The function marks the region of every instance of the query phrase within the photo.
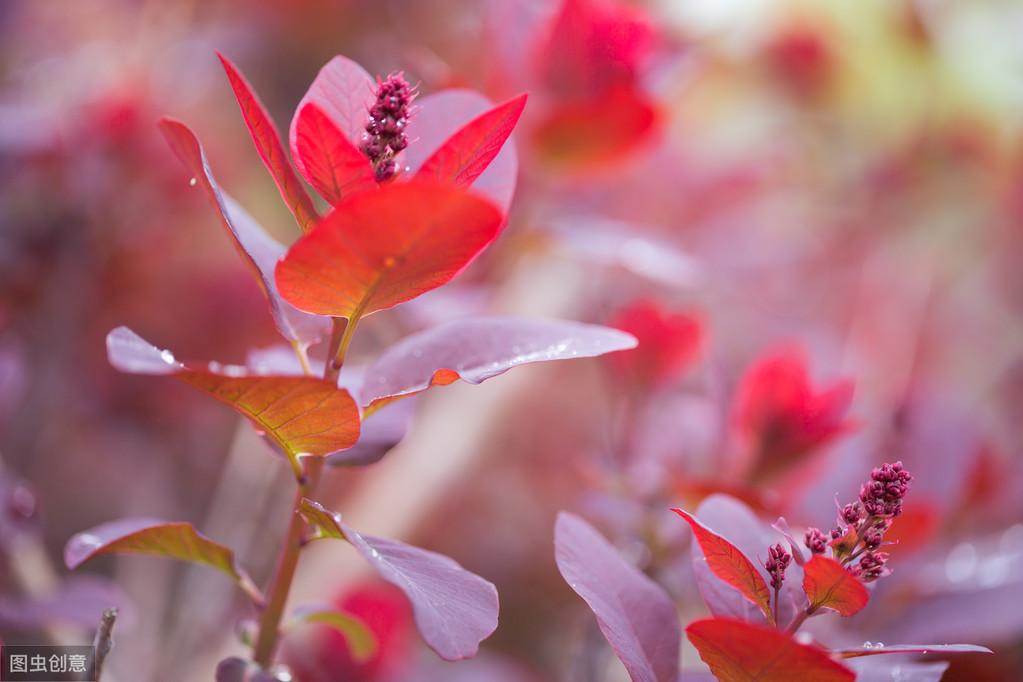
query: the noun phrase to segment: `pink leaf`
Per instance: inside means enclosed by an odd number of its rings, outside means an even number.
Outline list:
[[[635,339],[628,334],[609,328],[566,321],[529,319],[509,317],[476,317],[449,322],[410,336],[390,347],[366,371],[359,397],[363,405],[370,406],[376,402],[412,395],[435,385],[447,385],[459,379],[475,384],[503,373],[518,365],[555,360],[595,356],[634,347]]]
[[[298,141],[298,119],[307,103],[315,103],[336,128],[353,146],[357,148],[369,116],[369,109],[376,97],[376,81],[357,63],[339,54],[323,66],[296,108],[296,115],[291,124],[289,138],[293,156],[300,169],[308,176],[308,169],[303,169]]]
[[[601,630],[626,668],[634,682],[675,682],[679,676],[680,624],[675,605],[663,589],[638,570],[625,562],[605,539],[583,520],[563,511],[558,517],[555,530],[556,561],[562,576],[577,594],[585,600],[596,616]]]

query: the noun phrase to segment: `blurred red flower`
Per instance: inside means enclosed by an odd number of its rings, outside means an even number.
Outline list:
[[[705,336],[703,320],[692,312],[668,310],[652,299],[639,299],[619,311],[610,322],[610,325],[634,335],[639,341],[638,348],[628,352],[611,354],[607,358],[623,375],[646,387],[664,386],[678,380],[693,364],[699,355]]]
[[[844,378],[820,389],[811,384],[805,353],[801,347],[788,346],[763,356],[748,369],[737,390],[734,417],[740,443],[740,459],[743,471],[753,480],[769,477],[782,471],[851,428],[853,424],[846,417],[853,396],[853,381]]]
[[[368,661],[355,662],[345,637],[330,627],[318,625],[309,627],[286,640],[281,658],[293,673],[296,682],[366,682],[401,678],[400,674],[411,662],[413,651],[413,624],[411,607],[403,594],[395,587],[379,581],[367,581],[354,586],[335,598],[334,605],[337,609],[360,619],[375,636],[378,650]]]

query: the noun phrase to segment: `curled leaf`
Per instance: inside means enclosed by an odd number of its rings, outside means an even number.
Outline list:
[[[538,362],[594,356],[635,347],[636,341],[631,335],[614,329],[568,321],[531,319],[508,317],[476,317],[446,323],[408,337],[390,347],[366,370],[358,399],[365,407],[418,393],[436,385],[448,385],[459,379],[475,384],[503,373],[516,366]]]
[[[763,577],[750,560],[735,546],[727,540],[705,526],[689,513],[676,507],[673,511],[680,516],[690,525],[703,553],[709,568],[716,576],[737,590],[749,601],[760,609],[769,622],[774,622],[770,607],[770,591]]]
[[[600,629],[635,682],[675,682],[678,676],[681,630],[677,611],[670,597],[660,587],[641,572],[625,562],[603,537],[583,520],[563,511],[558,517],[555,529],[556,561],[562,576],[577,594],[585,600],[596,616]]]
[[[325,538],[346,539],[342,528],[340,515],[325,508],[319,503],[304,497],[300,502],[298,509],[304,519],[314,530],[313,539]]]
[[[191,524],[182,522],[168,522],[147,518],[128,518],[102,524],[73,536],[65,546],[64,555],[65,564],[72,570],[95,556],[114,553],[126,553],[145,554],[177,559],[211,567],[227,575],[257,602],[261,600],[258,590],[244,571],[236,564],[233,551],[229,548],[213,541],[198,532]]]
[[[841,650],[835,653],[842,658],[852,658],[890,654],[901,654],[912,653],[916,654],[943,653],[993,653],[989,648],[971,644],[899,644],[889,645],[881,643],[873,644],[868,642],[861,647]]]
[[[837,560],[821,555],[815,555],[804,566],[803,588],[809,601],[810,612],[823,608],[831,609],[843,616],[850,616],[860,611],[869,602],[869,594],[861,581],[850,573]]]
[[[299,624],[321,624],[326,625],[343,635],[355,662],[361,663],[370,659],[376,654],[378,646],[374,633],[359,619],[353,615],[334,609],[309,606],[295,609],[289,627]]]
[[[277,267],[276,278],[281,294],[296,307],[307,312],[345,318],[353,322],[370,313],[392,307],[446,283],[471,262],[496,236],[503,220],[501,213],[492,203],[452,186],[417,181],[385,185],[378,190],[350,195],[311,232],[298,240]]]
[[[776,629],[730,619],[710,618],[695,621],[686,627],[686,633],[702,659],[709,667],[719,682],[791,682],[795,680],[812,680],[816,682],[852,682],[855,678],[853,671],[833,660],[825,650],[795,641],[791,636]]]

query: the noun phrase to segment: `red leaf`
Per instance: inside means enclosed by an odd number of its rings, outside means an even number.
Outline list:
[[[306,190],[289,162],[274,122],[248,82],[234,64],[223,55],[218,53],[235,95],[247,126],[259,154],[264,164],[270,172],[285,202],[304,231],[311,229],[319,217]]]
[[[171,148],[205,191],[210,202],[218,212],[222,223],[237,250],[254,274],[268,301],[275,324],[282,335],[289,340],[307,347],[319,340],[329,329],[328,318],[312,316],[297,310],[281,298],[274,282],[273,271],[278,261],[285,254],[286,248],[270,236],[259,224],[228,196],[222,193],[214,178],[202,147],[193,131],[181,122],[165,117],[160,120],[159,126]]]
[[[332,205],[336,205],[345,195],[377,187],[372,164],[337,127],[318,104],[311,101],[302,107],[295,119],[295,145],[296,163],[308,182]]]
[[[831,682],[851,682],[856,678],[853,671],[830,658],[827,652],[817,647],[801,644],[779,630],[730,619],[711,618],[694,621],[685,629],[688,637],[719,682],[791,682],[796,681]]]
[[[850,573],[837,560],[817,554],[804,565],[803,587],[809,601],[811,611],[826,608],[833,610],[844,616],[851,616],[858,612],[868,603],[869,595],[862,582]]]
[[[65,565],[72,570],[94,557],[105,554],[145,554],[167,557],[208,566],[222,572],[231,578],[257,602],[262,601],[258,590],[243,569],[236,563],[233,550],[211,540],[197,531],[191,524],[182,522],[168,522],[145,518],[125,518],[100,525],[75,535],[67,542],[64,552]]]
[[[525,106],[527,95],[522,94],[480,115],[458,130],[429,157],[418,171],[417,176],[450,181],[459,186],[468,187],[487,167],[498,154],[515,127]]]
[[[376,97],[376,81],[357,63],[338,54],[322,67],[296,109],[296,115],[291,124],[289,138],[293,157],[300,170],[308,176],[307,169],[303,169],[303,162],[298,150],[298,119],[307,103],[315,103],[342,135],[355,147],[369,118],[369,109]]]
[[[249,419],[287,454],[295,472],[299,472],[298,455],[324,456],[350,447],[358,440],[360,423],[358,407],[347,391],[320,379],[309,376],[270,376],[251,373],[244,367],[211,365],[185,364],[178,362],[170,352],[157,349],[126,327],[120,327],[107,334],[108,357],[113,367],[128,373],[155,375],[172,375],[228,405]]]
[[[769,622],[774,622],[770,607],[770,591],[761,574],[747,557],[735,546],[703,525],[689,513],[679,508],[671,509],[684,519],[690,526],[704,554],[708,566],[716,576],[737,590],[749,601],[760,608]]]
[[[283,297],[301,310],[357,321],[361,316],[399,304],[446,283],[471,262],[496,236],[503,220],[501,212],[490,202],[452,186],[415,181],[385,185],[378,190],[349,196],[310,233],[299,239],[277,267],[276,280]]]

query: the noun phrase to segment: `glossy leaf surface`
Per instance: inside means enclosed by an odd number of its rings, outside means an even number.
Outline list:
[[[496,629],[499,609],[497,591],[492,584],[465,569],[448,557],[392,540],[363,536],[345,525],[344,532],[347,539],[363,556],[383,579],[401,589],[411,602],[416,626],[426,643],[444,660],[458,660],[475,656],[480,642]]]
[[[347,198],[311,232],[297,241],[277,268],[276,279],[282,295],[296,307],[307,312],[356,320],[364,315],[399,304],[446,283],[473,260],[496,236],[503,220],[501,213],[492,203],[454,187],[418,182],[387,184],[376,191],[359,193]]]
[[[410,336],[393,345],[366,370],[359,396],[361,404],[368,406],[375,402],[414,394],[436,385],[447,385],[459,379],[475,384],[503,373],[516,366],[530,363],[594,356],[635,347],[636,339],[629,334],[609,328],[566,321],[503,317],[475,317],[450,322]]]
[[[316,223],[318,216],[312,201],[290,163],[275,124],[268,112],[245,77],[229,59],[218,53],[249,131],[260,157],[272,176],[286,204],[304,231],[308,231]]]
[[[299,505],[299,512],[307,523],[314,531],[313,538],[346,539],[342,528],[340,515],[325,508],[319,503],[303,497]]]
[[[285,247],[270,236],[243,208],[222,192],[212,174],[208,160],[196,135],[184,123],[165,117],[158,124],[171,148],[196,180],[203,188],[210,202],[218,212],[221,222],[236,248],[254,274],[268,301],[275,324],[282,335],[290,341],[295,341],[307,346],[321,338],[329,329],[329,320],[299,311],[280,297],[274,279],[274,268],[286,251]]]
[[[855,678],[854,672],[833,660],[825,650],[796,642],[792,637],[776,629],[729,619],[710,618],[695,621],[686,628],[686,633],[702,659],[720,682],[792,682],[798,680],[821,682],[852,682]]]
[[[869,594],[861,581],[846,570],[837,560],[821,555],[815,555],[804,566],[803,588],[807,596],[812,611],[822,608],[831,609],[843,616],[850,616],[860,611],[869,602]]]
[[[600,629],[635,682],[675,682],[678,676],[681,631],[678,614],[670,597],[655,583],[641,572],[624,561],[610,544],[586,522],[572,514],[561,512],[555,527],[556,561],[562,576],[577,594],[585,600],[596,616]]]
[[[879,643],[874,645],[842,650],[836,653],[843,658],[852,658],[890,654],[902,654],[911,653],[915,654],[974,653],[994,653],[989,649],[983,646],[968,644],[898,644],[890,645]]]
[[[770,605],[770,591],[763,577],[745,554],[730,542],[705,526],[689,513],[679,508],[672,509],[690,525],[711,571],[719,578],[737,590],[749,601],[758,607],[769,621],[773,620]]]

